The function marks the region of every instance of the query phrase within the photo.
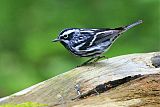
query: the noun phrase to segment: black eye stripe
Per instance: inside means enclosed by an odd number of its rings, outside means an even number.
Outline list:
[[[74,33],[73,31],[72,33],[68,34],[68,37],[66,38],[71,39],[73,37]]]
[[[71,33],[67,35],[70,36],[74,35],[74,32]]]
[[[59,38],[64,39],[68,39],[68,40],[72,39],[72,38],[74,34],[74,32],[71,32],[73,33],[63,35]]]

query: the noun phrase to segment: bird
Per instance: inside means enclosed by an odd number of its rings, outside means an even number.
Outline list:
[[[56,39],[52,40],[52,42],[59,42],[69,51],[73,54],[80,57],[88,57],[91,58],[82,64],[82,65],[86,65],[86,64],[95,62],[104,57],[102,54],[108,51],[109,49],[112,45],[117,39],[120,35],[128,30],[133,27],[142,23],[143,21],[141,20],[139,20],[135,22],[126,26],[119,27],[115,28],[67,28],[61,31]]]

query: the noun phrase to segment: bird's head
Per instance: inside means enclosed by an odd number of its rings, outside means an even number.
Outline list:
[[[79,29],[75,28],[70,28],[66,29],[63,29],[65,30],[61,31],[58,37],[59,38],[57,38],[51,41],[54,42],[58,42],[58,41],[66,43],[66,44],[69,43],[69,42],[73,37],[74,36],[78,35],[80,33]]]

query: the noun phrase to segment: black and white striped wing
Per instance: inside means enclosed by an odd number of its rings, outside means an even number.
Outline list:
[[[102,53],[108,48],[110,47],[108,46],[112,46],[111,45],[119,35],[119,33],[123,30],[110,30],[102,29],[98,29],[96,30],[95,30],[93,35],[84,43],[83,44],[80,48],[79,46],[79,52],[82,53],[83,56],[94,56],[98,55]]]
[[[123,31],[121,30],[109,30],[99,29],[95,31],[93,36],[90,37],[86,42],[80,49],[83,50],[87,50],[87,48],[91,48],[97,46],[98,48],[98,46],[106,43],[106,45],[109,45],[113,43],[115,39],[119,36],[120,31]]]
[[[109,43],[113,43],[119,35],[122,30],[108,30],[104,31],[100,31],[95,34],[95,38],[94,39],[91,43],[90,46],[93,46],[102,44],[106,42]]]

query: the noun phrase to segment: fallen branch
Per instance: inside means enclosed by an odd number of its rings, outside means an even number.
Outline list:
[[[45,81],[19,92],[7,97],[1,98],[0,101],[0,105],[5,104],[15,103],[16,104],[28,102],[36,102],[42,104],[46,104],[51,107],[52,106],[62,106],[66,107],[70,106],[74,106],[78,107],[87,106],[87,107],[96,105],[97,106],[112,107],[129,106],[160,105],[160,64],[160,52],[152,52],[154,53],[135,54],[125,55],[107,59],[90,65],[86,66],[79,67]]]

